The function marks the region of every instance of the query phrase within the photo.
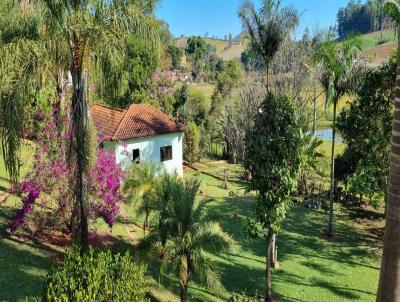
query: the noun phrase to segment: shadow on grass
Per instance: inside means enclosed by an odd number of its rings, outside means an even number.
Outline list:
[[[11,241],[3,238],[0,242],[0,266],[1,270],[0,277],[0,301],[8,301],[12,302],[17,301],[25,301],[26,297],[31,298],[40,296],[42,292],[43,277],[46,273],[50,266],[50,260],[35,249],[27,246],[18,245]]]
[[[322,289],[330,291],[334,295],[343,299],[348,299],[352,301],[356,301],[361,298],[360,294],[364,294],[368,295],[375,296],[375,293],[369,291],[358,289],[344,287],[338,286],[329,282],[325,281],[321,281],[320,279],[314,278],[309,279],[307,283],[304,281],[304,277],[299,275],[293,274],[282,270],[275,273],[274,278],[280,281],[286,283],[290,283],[299,286],[314,287],[312,288],[319,287]]]
[[[2,237],[6,237],[7,233],[6,230],[8,227],[9,223],[14,215],[15,215],[16,209],[9,206],[3,205],[5,204],[0,204],[0,240]]]
[[[293,209],[285,221],[282,232],[278,235],[278,243],[280,254],[280,259],[284,261],[293,254],[308,255],[308,257],[314,257],[347,264],[362,266],[374,269],[380,269],[369,265],[362,260],[376,258],[382,246],[377,241],[375,235],[361,230],[342,220],[347,216],[342,214],[339,221],[339,215],[337,215],[335,225],[335,237],[331,240],[325,236],[326,216],[324,212],[307,209],[298,204]]]
[[[335,223],[335,238],[331,241],[324,235],[327,216],[325,212],[307,209],[301,204],[295,204],[286,219],[282,229],[277,238],[280,263],[292,260],[301,265],[305,266],[311,272],[308,280],[311,284],[304,284],[300,281],[304,276],[297,279],[281,270],[274,270],[273,277],[273,282],[286,283],[296,282],[300,285],[319,287],[330,291],[332,295],[344,300],[353,300],[362,299],[361,295],[374,295],[374,293],[361,289],[343,287],[339,284],[332,284],[325,279],[328,275],[341,277],[345,273],[334,267],[330,268],[331,264],[347,265],[351,267],[363,267],[374,270],[379,270],[379,267],[370,265],[377,256],[380,247],[375,235],[353,226],[349,220],[347,212],[338,211]],[[243,231],[243,222],[246,217],[250,217],[252,209],[251,197],[235,197],[233,198],[221,198],[213,203],[210,216],[221,224],[222,228],[231,235],[240,247],[241,251],[225,255],[219,265],[222,283],[229,292],[245,292],[252,295],[257,291],[262,293],[264,289],[264,263],[265,250],[263,238],[254,241],[246,240]],[[284,301],[303,301],[296,298],[284,297]],[[240,218],[240,222],[233,219],[234,215]],[[321,259],[320,263],[310,258]],[[301,262],[301,258],[307,258]]]

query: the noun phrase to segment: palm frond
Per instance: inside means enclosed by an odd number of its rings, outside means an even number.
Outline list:
[[[205,222],[198,226],[195,233],[193,242],[195,248],[207,246],[211,251],[218,252],[223,252],[228,250],[232,247],[233,243],[232,237],[223,231],[219,223],[213,222]]]
[[[40,68],[44,55],[45,51],[40,43],[27,39],[17,39],[10,43],[0,45],[0,113],[1,117],[0,128],[0,135],[2,150],[6,168],[11,178],[14,182],[18,179],[19,171],[19,149],[26,119],[26,107],[31,101],[41,84],[40,78],[37,73]]]
[[[215,263],[212,259],[203,249],[200,249],[195,251],[192,255],[193,266],[195,271],[199,275],[201,283],[206,285],[208,288],[212,289],[214,293],[218,294],[222,293],[224,288],[220,280],[220,275],[218,274],[218,270]]]
[[[400,2],[397,0],[385,0],[384,3],[384,7],[386,11],[396,22],[400,23]]]

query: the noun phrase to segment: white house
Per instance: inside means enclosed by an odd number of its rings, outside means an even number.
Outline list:
[[[96,105],[91,108],[91,115],[98,130],[108,138],[103,143],[103,147],[108,150],[115,153],[117,164],[121,163],[125,168],[133,164],[140,164],[140,162],[150,161],[159,164],[170,174],[176,173],[181,176],[183,172],[183,151],[182,149],[184,125],[177,122],[167,115],[148,104],[134,104],[124,110],[111,108],[106,106]]]

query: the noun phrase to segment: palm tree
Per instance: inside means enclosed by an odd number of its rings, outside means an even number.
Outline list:
[[[315,63],[321,65],[322,72],[320,79],[321,84],[325,92],[326,98],[326,108],[333,104],[332,136],[331,157],[330,186],[330,197],[329,216],[327,234],[329,237],[333,236],[333,215],[334,189],[335,185],[334,174],[335,152],[336,119],[337,111],[337,105],[342,96],[351,92],[355,89],[360,78],[364,70],[362,65],[357,59],[358,55],[361,50],[361,41],[357,36],[353,36],[342,42],[342,46],[338,46],[337,42],[332,39],[322,44],[317,51],[313,58]]]
[[[157,200],[156,189],[157,184],[159,180],[157,176],[158,168],[154,164],[150,162],[146,162],[138,165],[133,166],[130,170],[128,176],[125,181],[123,191],[126,195],[127,202],[138,202],[139,206],[137,212],[140,215],[144,214],[145,216],[143,226],[144,234],[149,227],[149,217],[152,210],[155,209],[155,204]]]
[[[67,56],[63,61],[67,65],[72,78],[72,126],[74,137],[71,141],[71,152],[70,159],[71,171],[75,171],[76,184],[75,188],[76,212],[76,222],[79,226],[76,231],[84,249],[88,247],[88,225],[87,214],[88,192],[88,119],[89,75],[91,71],[95,71],[98,79],[98,84],[102,86],[102,91],[108,91],[111,98],[118,89],[122,72],[121,68],[125,50],[125,41],[128,36],[132,35],[152,45],[158,52],[158,25],[153,16],[155,1],[150,0],[34,0],[34,4],[43,14],[46,26],[50,28],[49,34],[56,33],[51,40],[67,45]],[[15,122],[3,126],[3,147],[3,151],[6,155],[6,159],[12,169],[18,165],[18,146],[21,130],[21,125]],[[39,60],[37,55],[27,55],[22,65],[18,70],[20,74],[16,74],[17,82],[11,91],[18,93],[18,100],[28,99],[30,95],[26,93],[32,85],[32,77],[28,77],[28,71],[36,71]],[[20,117],[23,108],[15,106],[14,102],[4,102],[7,106],[2,115],[16,116]],[[32,53],[31,48],[25,47],[20,53]],[[6,66],[7,62],[0,65]]]
[[[194,274],[198,274],[202,282],[213,289],[218,290],[222,288],[217,274],[215,265],[210,257],[205,250],[206,248],[210,251],[218,253],[229,249],[233,242],[231,237],[223,231],[218,223],[209,221],[204,214],[204,209],[207,202],[201,201],[196,206],[196,195],[200,186],[200,181],[194,179],[185,182],[177,180],[171,190],[172,204],[171,218],[174,222],[174,232],[171,236],[171,240],[167,241],[164,265],[169,266],[175,271],[179,279],[180,291],[180,298],[182,302],[187,302],[187,297],[188,285]]]
[[[242,5],[238,13],[239,17],[242,21],[245,37],[249,42],[248,47],[251,52],[261,57],[266,69],[267,84],[266,85],[268,90],[269,84],[269,73],[270,65],[275,55],[285,40],[293,31],[298,26],[299,20],[299,15],[296,9],[292,7],[287,7],[280,9],[281,0],[276,1],[272,0],[263,0],[261,9],[257,12],[253,2],[247,1]]]
[[[171,268],[176,274],[179,280],[180,296],[181,301],[187,301],[188,285],[195,273],[200,277],[200,281],[215,290],[220,290],[222,286],[219,280],[215,264],[205,250],[217,253],[228,250],[231,246],[233,242],[232,238],[221,229],[220,225],[207,219],[204,212],[206,201],[196,202],[196,195],[199,189],[200,182],[194,179],[188,181],[184,181],[178,178],[169,176],[165,176],[164,181],[160,182],[164,188],[158,192],[162,194],[159,196],[164,202],[158,204],[162,207],[157,210],[163,209],[162,219],[160,221],[160,225],[151,230],[150,234],[138,245],[144,248],[154,247],[155,243],[165,239],[165,243],[161,243],[161,245],[165,244],[162,260],[163,260],[162,268]],[[164,232],[165,237],[159,236]]]
[[[400,109],[400,62],[399,58],[400,42],[400,0],[387,0],[385,3],[385,8],[390,15],[394,18],[397,24],[398,42],[397,65],[398,63],[397,71],[395,103],[395,109],[392,127],[392,145],[390,161],[390,171],[388,181],[388,198],[386,206],[386,221],[383,250],[381,269],[377,297],[377,302],[394,302],[400,300],[400,284],[399,280],[400,274],[400,240],[399,236],[400,230],[400,215],[399,208],[400,192],[399,188],[400,182],[400,151],[399,147],[400,127],[400,117],[399,113]]]

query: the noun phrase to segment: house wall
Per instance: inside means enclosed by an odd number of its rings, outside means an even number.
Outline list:
[[[132,152],[135,148],[140,150],[140,162],[149,161],[159,164],[170,174],[176,173],[179,175],[183,175],[183,152],[182,148],[183,142],[183,133],[170,133],[172,134],[167,134],[130,140],[126,140],[121,142],[104,142],[103,144],[105,149],[115,153],[117,164],[122,164],[126,170],[132,163]],[[166,146],[172,146],[172,160],[160,162],[160,148]]]

